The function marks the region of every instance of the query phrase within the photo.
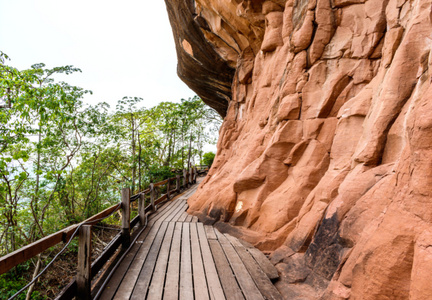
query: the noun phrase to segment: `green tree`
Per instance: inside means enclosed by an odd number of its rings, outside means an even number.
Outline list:
[[[203,155],[203,158],[201,162],[203,165],[207,165],[207,166],[211,167],[211,166],[213,163],[215,156],[216,155],[212,152],[208,152]]]

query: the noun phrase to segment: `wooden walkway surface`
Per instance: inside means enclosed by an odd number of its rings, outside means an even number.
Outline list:
[[[135,242],[127,254],[118,266],[98,299],[176,299],[187,300],[194,299],[198,300],[249,299],[283,299],[270,280],[278,277],[277,270],[262,253],[248,244],[226,234],[222,234],[211,226],[207,226],[199,223],[197,218],[187,214],[187,198],[197,189],[194,187],[176,199],[167,203],[154,214],[149,217],[148,225]]]

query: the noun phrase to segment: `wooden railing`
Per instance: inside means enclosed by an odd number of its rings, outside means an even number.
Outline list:
[[[175,195],[188,188],[195,182],[199,172],[195,166],[187,170],[183,170],[183,174],[155,183],[151,183],[148,188],[132,196],[129,187],[121,190],[121,202],[112,206],[80,223],[70,226],[15,251],[0,258],[0,275],[16,266],[36,256],[51,247],[63,242],[67,245],[75,236],[79,237],[77,273],[76,278],[70,282],[56,298],[60,300],[76,298],[77,300],[88,299],[100,289],[104,281],[122,255],[131,245],[131,240],[138,236],[145,226],[148,214],[157,211],[158,206]],[[120,209],[122,219],[121,232],[115,236],[105,248],[100,256],[91,263],[91,226],[108,217]],[[131,203],[138,200],[138,214],[134,219],[130,220]],[[104,268],[103,274],[99,274],[97,282],[93,284],[93,290],[91,287],[93,278]],[[146,194],[150,199],[149,204],[145,206]],[[161,193],[165,185],[165,194]],[[131,235],[131,228],[135,229]]]

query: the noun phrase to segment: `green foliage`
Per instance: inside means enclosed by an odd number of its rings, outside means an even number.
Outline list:
[[[11,271],[0,275],[0,300],[4,300],[8,299],[28,283],[28,279],[24,278],[21,274],[22,274],[30,269],[30,263],[26,262],[18,266]],[[40,300],[44,299],[37,290],[32,293],[31,299],[36,300]],[[16,299],[23,300],[27,297],[25,293],[21,293]]]
[[[203,165],[207,165],[207,166],[211,167],[211,166],[213,163],[215,156],[216,155],[212,152],[208,152],[203,155],[203,158],[201,162]]]
[[[0,256],[10,252],[54,232],[83,220],[118,202],[120,198],[120,190],[126,186],[131,187],[134,193],[147,187],[150,182],[157,182],[174,176],[173,170],[180,170],[202,160],[204,144],[215,142],[214,136],[221,121],[220,117],[197,97],[190,99],[182,99],[180,103],[163,102],[152,108],[142,108],[142,99],[137,97],[125,97],[119,101],[114,111],[109,111],[109,104],[85,105],[82,100],[84,95],[91,92],[54,79],[56,74],[71,74],[82,71],[72,66],[48,68],[43,64],[36,64],[26,70],[19,70],[6,64],[8,57],[0,51]],[[7,287],[8,293],[20,285],[24,279],[17,277],[12,278],[10,283],[6,283],[8,275],[0,276],[0,288]],[[118,217],[114,215],[105,221],[118,224]],[[76,242],[70,247],[76,250]],[[1,295],[7,293],[0,290]]]
[[[163,166],[153,165],[155,166],[151,166],[148,172],[148,176],[149,176],[151,182],[159,182],[169,178],[171,178],[175,176],[175,174],[174,174],[169,166]]]

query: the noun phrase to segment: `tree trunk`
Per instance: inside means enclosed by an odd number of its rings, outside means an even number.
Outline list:
[[[132,112],[131,114],[131,121],[132,139],[131,143],[132,153],[132,185],[131,189],[133,190],[131,192],[133,196],[133,194],[135,190],[136,172],[135,152],[136,151],[135,138],[135,124]]]
[[[32,280],[38,275],[41,265],[41,254],[37,255],[37,262],[33,273]],[[35,283],[33,283],[28,289],[26,296],[26,300],[30,300],[31,299],[31,295],[34,289],[34,287]]]

